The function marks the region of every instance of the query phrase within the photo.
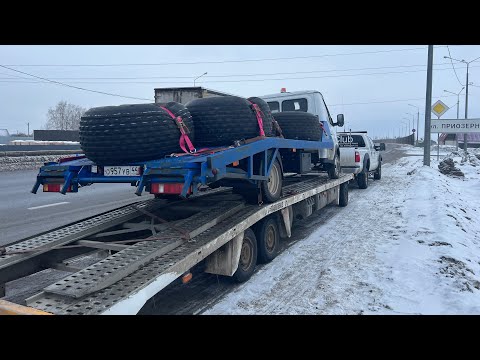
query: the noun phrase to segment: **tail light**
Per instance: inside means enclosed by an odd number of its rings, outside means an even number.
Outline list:
[[[355,162],[359,162],[361,161],[359,152],[357,151],[355,151]]]
[[[60,192],[64,184],[62,183],[57,183],[55,184],[44,184],[43,187],[43,192]],[[71,192],[72,190],[72,186],[70,186],[67,190],[67,192]]]
[[[184,183],[152,183],[151,186],[150,193],[153,194],[181,194],[183,187]],[[191,194],[192,192],[192,188],[190,187],[187,193],[187,194]]]

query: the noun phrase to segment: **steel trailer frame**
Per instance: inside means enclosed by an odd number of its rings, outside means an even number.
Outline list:
[[[222,179],[240,179],[255,182],[268,180],[271,168],[281,149],[287,149],[310,152],[333,147],[333,140],[326,126],[325,137],[318,141],[296,140],[273,137],[259,137],[239,142],[227,148],[221,147],[205,149],[201,152],[193,154],[173,154],[166,158],[138,163],[131,163],[127,165],[141,166],[141,174],[134,176],[106,176],[101,173],[102,168],[83,156],[73,160],[59,163],[47,163],[41,167],[35,184],[31,192],[36,193],[41,185],[50,184],[62,184],[60,193],[77,192],[79,187],[97,183],[129,183],[136,188],[135,194],[140,196],[145,189],[150,190],[152,184],[161,183],[179,183],[183,184],[180,196],[185,198],[192,194],[197,194],[200,185],[207,185]],[[254,167],[254,156],[263,156],[263,166],[257,174]],[[247,158],[247,170],[242,170],[235,166],[239,161]],[[96,166],[97,172],[92,171]]]

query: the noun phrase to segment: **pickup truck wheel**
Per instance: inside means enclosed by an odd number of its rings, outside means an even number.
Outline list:
[[[268,218],[262,221],[258,224],[256,228],[256,232],[258,244],[258,259],[260,263],[267,263],[274,259],[277,255],[279,250],[280,240],[280,236],[278,226],[276,219],[272,217],[268,217]]]
[[[282,191],[282,187],[283,179],[282,170],[278,159],[276,159],[273,164],[270,173],[268,180],[261,182],[261,187],[264,201],[270,203],[277,201],[281,197]]]
[[[380,161],[377,169],[374,174],[374,179],[376,180],[380,180],[381,178],[381,167],[382,165],[381,161]]]
[[[330,179],[338,179],[340,175],[340,158],[336,155],[335,154],[334,162],[333,164],[329,164],[328,169],[328,175]]]
[[[360,189],[364,189],[368,188],[368,172],[366,171],[362,172],[357,175],[357,179],[358,185]]]
[[[257,261],[257,242],[256,237],[254,232],[250,228],[244,231],[244,237],[241,249],[240,257],[237,269],[233,276],[234,280],[238,282],[243,282],[249,279],[253,275]]]
[[[349,196],[348,195],[348,190],[349,182],[346,182],[340,185],[339,196],[339,205],[340,207],[344,207],[348,205]]]

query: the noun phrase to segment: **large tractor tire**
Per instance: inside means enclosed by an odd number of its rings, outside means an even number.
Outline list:
[[[317,141],[321,139],[322,135],[322,130],[318,118],[314,115],[310,113],[293,111],[287,112],[280,112],[273,115],[275,119],[279,124],[285,138],[290,139],[304,140]]]
[[[135,104],[133,105],[124,105],[92,108],[85,113],[80,122],[80,141],[81,147],[87,157],[99,165],[119,165],[134,162],[139,162],[162,158],[166,155],[182,151],[179,146],[180,131],[169,113],[156,104]],[[181,116],[184,123],[190,131],[189,138],[194,142],[194,129],[192,119],[186,107],[176,102],[170,102],[163,106],[176,116]]]
[[[187,103],[186,106],[192,116],[197,140],[195,144],[198,147],[202,146],[206,147],[215,146],[228,146],[233,144],[237,140],[252,138],[259,136],[260,132],[257,118],[251,104],[244,98],[232,96],[222,96],[218,97],[202,98],[193,100]],[[265,120],[263,123],[265,134],[271,134],[271,122]]]

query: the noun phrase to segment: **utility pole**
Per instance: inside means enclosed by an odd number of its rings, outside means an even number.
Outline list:
[[[29,122],[27,122],[27,136],[29,136]]]
[[[468,98],[469,80],[469,62],[467,62],[466,82],[466,90],[465,109],[465,119],[468,119]],[[467,152],[467,133],[464,133],[464,151]]]
[[[424,157],[423,164],[430,167],[430,152],[431,130],[431,112],[432,90],[432,81],[433,59],[433,45],[428,45],[428,51],[427,74],[426,94],[425,113],[425,119],[424,142]]]

